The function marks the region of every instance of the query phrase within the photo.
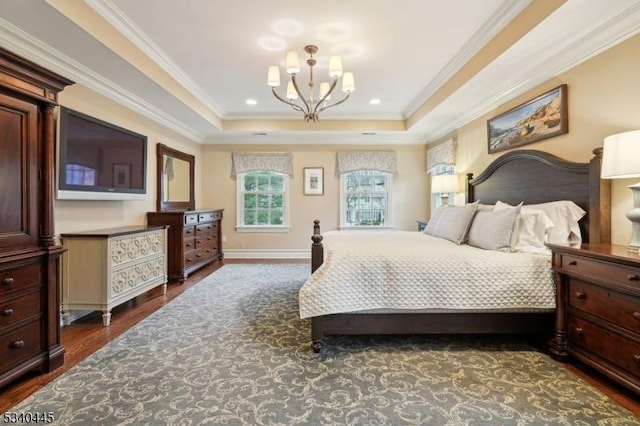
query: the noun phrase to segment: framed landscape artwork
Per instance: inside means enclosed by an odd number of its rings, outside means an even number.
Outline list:
[[[304,195],[323,195],[324,191],[323,168],[321,167],[314,167],[312,168],[304,168]]]
[[[568,132],[567,91],[567,84],[555,88],[527,102],[517,106],[487,121],[488,147],[488,153],[492,153],[509,149],[559,135]]]

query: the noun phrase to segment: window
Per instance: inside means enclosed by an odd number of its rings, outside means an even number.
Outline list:
[[[263,231],[288,229],[289,222],[288,207],[288,183],[289,179],[288,175],[269,171],[257,171],[238,175],[238,215],[237,220],[238,230],[253,231]]]
[[[66,184],[73,185],[96,186],[97,173],[96,169],[93,169],[82,165],[76,164],[67,164],[65,169],[66,179]]]
[[[341,174],[341,222],[343,227],[391,227],[390,208],[392,175],[388,173],[370,170],[363,170]]]
[[[455,193],[444,194],[436,193],[431,194],[432,211],[444,204],[443,200],[446,200],[446,204],[453,204],[455,200]],[[450,165],[438,165],[433,168],[430,172],[432,176],[450,174],[454,174],[454,166]]]

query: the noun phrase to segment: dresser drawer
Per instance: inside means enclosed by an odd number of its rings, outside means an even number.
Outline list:
[[[191,237],[193,238],[186,238],[183,240],[183,244],[184,252],[186,253],[196,248],[196,242],[195,238]]]
[[[638,289],[640,289],[640,268],[636,268],[609,262],[605,262],[567,254],[562,254],[562,266],[564,272],[584,277],[589,280],[594,280],[628,286]]]
[[[569,289],[569,305],[573,307],[604,319],[636,332],[640,333],[640,298],[618,292],[595,285],[589,284],[575,279],[571,279]]]
[[[211,236],[206,236],[204,237],[200,237],[195,239],[195,245],[196,249],[209,248],[217,248],[217,239]]]
[[[0,352],[0,369],[4,370],[8,367],[22,362],[33,356],[37,355],[42,350],[41,343],[41,326],[40,321],[34,321],[5,334],[0,335],[0,348],[3,348]]]
[[[196,252],[196,262],[202,262],[200,261],[210,260],[214,258],[218,255],[218,251],[217,248],[213,247],[202,247],[204,248],[197,249]]]
[[[198,225],[196,227],[195,235],[198,236],[206,235],[217,236],[217,233],[218,223],[214,222]]]
[[[199,219],[199,215],[196,213],[192,214],[186,214],[184,217],[184,225],[194,225],[198,223]]]
[[[572,344],[583,348],[603,359],[612,363],[629,372],[635,377],[640,378],[640,343],[600,327],[588,321],[571,316],[570,315],[568,327],[569,339]]]
[[[0,272],[0,297],[12,292],[24,289],[30,287],[39,286],[41,282],[41,273],[40,264],[35,263],[28,265],[2,270]]]
[[[40,292],[34,292],[6,301],[0,303],[0,329],[32,316],[40,314]]]
[[[199,214],[199,222],[201,223],[215,221],[219,220],[223,217],[222,216],[221,212],[217,211],[214,211],[210,212],[203,212]]]

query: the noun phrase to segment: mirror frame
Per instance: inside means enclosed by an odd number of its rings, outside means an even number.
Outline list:
[[[195,210],[195,189],[194,191],[195,181],[194,177],[195,175],[195,156],[176,150],[160,143],[156,144],[157,168],[157,211],[182,210]],[[164,174],[164,155],[170,156],[185,161],[189,163],[189,200],[177,202],[173,201],[164,201],[164,194],[165,192],[163,174]]]

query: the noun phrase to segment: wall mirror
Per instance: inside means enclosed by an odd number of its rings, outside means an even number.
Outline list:
[[[178,210],[193,210],[195,207],[194,190],[194,176],[195,156],[170,148],[160,143],[156,145],[157,163],[157,207],[158,211]]]

